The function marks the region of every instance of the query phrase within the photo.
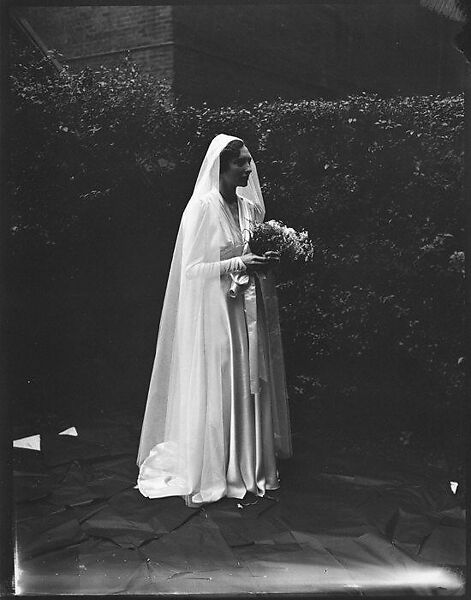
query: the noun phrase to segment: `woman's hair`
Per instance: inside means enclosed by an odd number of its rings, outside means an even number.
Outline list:
[[[240,149],[244,146],[244,142],[240,139],[236,139],[229,142],[220,153],[220,173],[222,173],[228,169],[230,161],[238,158],[240,154]]]

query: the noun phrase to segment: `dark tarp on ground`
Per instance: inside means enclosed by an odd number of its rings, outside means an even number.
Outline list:
[[[17,551],[16,577],[19,593],[42,594],[186,593],[315,592],[355,595],[374,593],[461,594],[464,586],[458,570],[465,564],[465,514],[442,472],[383,462],[376,458],[336,456],[314,469],[308,455],[298,456],[281,464],[282,489],[256,501],[227,499],[197,509],[187,508],[181,498],[146,499],[134,488],[138,471],[135,464],[138,430],[119,417],[111,421],[96,421],[92,427],[77,427],[78,437],[49,433],[41,438],[41,451],[14,449]]]

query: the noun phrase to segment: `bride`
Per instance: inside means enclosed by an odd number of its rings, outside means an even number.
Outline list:
[[[248,492],[259,496],[279,487],[276,457],[291,457],[291,438],[276,292],[271,268],[279,259],[276,252],[258,256],[251,253],[248,242],[252,225],[264,219],[265,209],[255,164],[243,141],[221,133],[212,140],[205,156],[191,197],[183,213],[175,245],[160,322],[156,352],[142,428],[137,464],[139,468],[137,487],[145,497],[182,496],[189,507],[216,501],[225,496],[242,499]]]

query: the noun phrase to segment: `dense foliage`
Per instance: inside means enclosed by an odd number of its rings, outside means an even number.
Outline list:
[[[297,229],[307,229],[316,247],[316,259],[303,274],[280,273],[279,295],[291,398],[295,419],[305,424],[338,424],[343,414],[345,426],[359,425],[366,414],[375,417],[378,427],[387,426],[438,433],[457,426],[463,393],[464,249],[462,183],[463,153],[463,98],[421,97],[382,99],[363,95],[338,101],[277,102],[217,109],[185,107],[170,102],[167,89],[139,71],[129,60],[114,69],[53,72],[48,62],[14,51],[11,75],[11,164],[9,182],[11,208],[11,286],[20,305],[11,330],[23,337],[26,354],[16,366],[19,380],[36,385],[34,395],[53,405],[72,395],[79,405],[88,402],[133,402],[142,410],[152,360],[159,310],[179,219],[192,188],[201,159],[212,136],[223,131],[243,137],[254,156],[262,182],[268,217],[278,219]],[[26,384],[19,397],[28,397]]]

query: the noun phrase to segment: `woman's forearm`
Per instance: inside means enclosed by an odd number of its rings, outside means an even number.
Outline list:
[[[246,271],[246,266],[241,257],[237,256],[225,260],[213,262],[199,262],[191,264],[186,268],[186,276],[191,279],[199,277],[206,278],[218,276],[230,273],[238,273]]]

